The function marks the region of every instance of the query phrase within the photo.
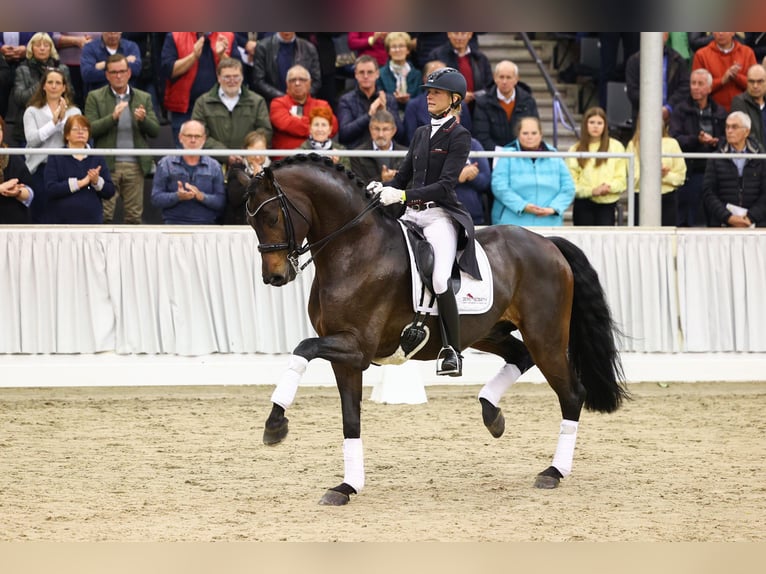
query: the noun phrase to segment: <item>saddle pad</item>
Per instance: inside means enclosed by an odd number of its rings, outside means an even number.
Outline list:
[[[476,256],[482,280],[478,280],[461,270],[461,286],[459,291],[456,295],[458,310],[460,314],[479,314],[487,312],[491,308],[493,301],[493,280],[491,268],[484,249],[479,243],[475,242]],[[399,222],[407,246],[410,262],[412,285],[412,302],[414,311],[432,315],[438,315],[438,311],[435,298],[432,305],[428,305],[432,297],[430,293],[425,294],[423,305],[420,305],[420,301],[423,284],[417,269],[413,251],[405,225]]]

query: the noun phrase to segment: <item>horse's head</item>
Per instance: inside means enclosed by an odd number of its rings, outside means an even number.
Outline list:
[[[285,193],[270,168],[267,167],[250,181],[245,204],[248,222],[255,231],[259,240],[258,248],[262,258],[262,275],[264,283],[282,287],[297,276],[298,257],[302,254],[301,245],[306,236],[308,225],[306,218]]]

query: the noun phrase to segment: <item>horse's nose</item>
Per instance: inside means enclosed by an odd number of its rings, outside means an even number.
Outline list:
[[[285,276],[280,274],[274,274],[271,273],[267,274],[263,274],[263,281],[266,285],[281,286],[286,284],[287,280]]]

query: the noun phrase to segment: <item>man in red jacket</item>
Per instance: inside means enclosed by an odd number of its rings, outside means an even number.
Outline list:
[[[300,65],[295,65],[288,70],[286,78],[287,93],[283,96],[272,99],[270,106],[270,118],[273,130],[272,143],[272,149],[296,149],[308,138],[310,125],[309,118],[310,111],[317,107],[324,107],[331,108],[328,102],[311,96],[311,77],[308,70]],[[338,132],[338,123],[337,119],[333,113],[330,138]]]

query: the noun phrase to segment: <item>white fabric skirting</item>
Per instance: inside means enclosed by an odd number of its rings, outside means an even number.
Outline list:
[[[10,227],[0,229],[3,248],[0,252],[0,354],[89,354],[109,351],[119,354],[170,354],[194,356],[218,353],[290,353],[301,339],[315,335],[306,312],[313,270],[311,265],[292,283],[280,289],[264,285],[261,279],[261,264],[255,233],[248,227],[185,227],[163,226],[129,227]],[[598,272],[617,323],[626,335],[619,345],[626,352],[766,352],[766,234],[758,230],[734,230],[559,227],[534,230],[541,234],[565,236],[583,249]]]

